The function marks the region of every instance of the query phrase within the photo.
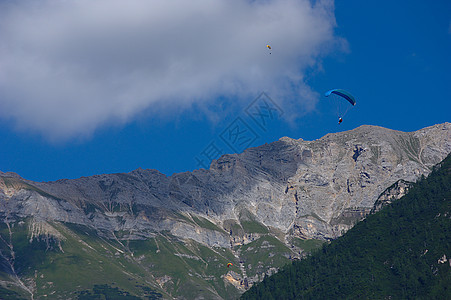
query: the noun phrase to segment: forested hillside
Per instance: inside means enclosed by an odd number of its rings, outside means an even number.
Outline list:
[[[338,239],[328,244],[307,258],[284,267],[279,273],[267,278],[242,295],[242,299],[412,299],[451,299],[451,246],[451,154],[444,161],[436,166],[428,178],[421,178],[411,189],[408,194],[375,214],[369,216]]]

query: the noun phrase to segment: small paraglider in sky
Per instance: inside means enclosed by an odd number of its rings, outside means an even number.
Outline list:
[[[271,49],[272,49],[270,45],[266,45],[266,46],[270,51],[270,55],[271,53]]]
[[[343,118],[351,107],[355,106],[356,102],[356,101],[353,95],[346,91],[342,89],[334,89],[325,93],[326,98],[327,97],[332,96],[332,99],[335,103],[337,107],[337,112],[339,119],[337,124],[341,124],[343,120]],[[350,102],[352,106],[349,105]]]
[[[229,262],[227,265],[227,269],[228,268],[231,266],[233,266],[233,264]]]

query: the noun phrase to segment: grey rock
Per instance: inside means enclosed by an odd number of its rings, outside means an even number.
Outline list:
[[[244,231],[230,224],[241,226],[243,215],[253,216],[249,220],[285,234],[284,242],[292,240],[288,237],[333,239],[341,235],[372,210],[383,202],[381,196],[387,188],[400,181],[414,182],[422,175],[428,175],[433,165],[445,158],[451,151],[451,123],[444,123],[412,132],[401,132],[374,126],[361,126],[351,131],[329,134],[315,141],[298,140],[285,137],[275,142],[246,150],[240,154],[225,155],[212,162],[209,170],[198,170],[167,176],[155,170],[140,169],[127,173],[99,175],[71,180],[64,179],[53,182],[32,182],[12,173],[0,173],[0,215],[3,221],[31,216],[42,221],[57,221],[81,224],[91,227],[108,236],[120,231],[129,233],[121,237],[130,239],[151,237],[155,232],[168,231],[182,239],[192,239],[209,246],[229,247],[235,242],[246,243],[250,240]],[[188,215],[196,216],[217,227],[203,225],[189,219]]]

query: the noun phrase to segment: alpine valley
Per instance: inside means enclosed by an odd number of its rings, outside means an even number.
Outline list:
[[[275,142],[246,150],[240,154],[225,155],[212,162],[208,170],[203,169],[167,176],[155,170],[138,169],[129,173],[99,175],[71,180],[64,179],[53,182],[35,182],[24,179],[14,173],[0,173],[0,299],[236,299],[254,284],[292,260],[299,259],[325,242],[338,238],[359,221],[394,200],[402,197],[417,179],[430,173],[433,166],[443,160],[451,151],[451,123],[443,123],[413,132],[401,132],[374,126],[361,126],[353,130],[327,135],[315,141],[298,140],[285,137]]]

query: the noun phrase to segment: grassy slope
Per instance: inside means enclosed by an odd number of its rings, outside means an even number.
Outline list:
[[[238,291],[232,286],[225,283],[222,277],[228,272],[226,265],[235,259],[230,250],[222,249],[210,249],[193,241],[185,243],[168,234],[160,234],[151,239],[139,241],[132,241],[125,247],[117,242],[99,237],[96,233],[88,228],[72,224],[52,223],[51,225],[64,236],[61,245],[64,252],[60,252],[57,241],[52,240],[48,243],[44,240],[30,242],[28,229],[30,220],[24,222],[12,224],[12,242],[15,255],[14,267],[17,274],[28,286],[31,279],[35,286],[35,298],[46,295],[63,299],[80,297],[85,299],[88,294],[94,295],[94,289],[102,290],[102,285],[106,285],[111,289],[118,289],[130,294],[131,300],[133,296],[155,298],[159,295],[169,297],[163,290],[167,290],[172,296],[182,295],[188,298],[202,294],[207,298],[220,296],[234,298],[238,297]],[[10,294],[12,298],[29,298],[29,293],[13,286],[14,281],[6,260],[11,259],[11,252],[9,246],[9,231],[5,224],[0,224],[1,237],[0,249],[4,255],[1,266],[0,279],[5,282],[0,289],[0,296]],[[160,288],[159,281],[164,288]]]
[[[208,299],[221,297],[225,299],[236,299],[240,293],[233,285],[225,281],[224,277],[229,272],[241,273],[238,260],[230,249],[216,247],[210,248],[191,240],[181,241],[168,233],[156,234],[154,238],[119,243],[113,240],[102,238],[93,230],[83,226],[66,223],[50,223],[63,237],[60,242],[63,252],[59,249],[58,242],[54,238],[46,239],[44,235],[30,243],[30,218],[23,222],[11,223],[13,249],[15,254],[14,268],[17,274],[28,287],[33,281],[35,298],[47,295],[55,298],[96,299],[102,295],[122,295],[125,299],[169,297],[183,296],[190,299],[200,295]],[[247,276],[260,276],[270,268],[279,268],[290,261],[291,250],[279,240],[272,235],[266,227],[259,223],[248,219],[242,225],[247,234],[258,233],[256,239],[248,244],[233,248],[239,253],[247,271]],[[0,224],[0,249],[4,255],[0,278],[4,283],[0,289],[0,299],[30,299],[30,294],[15,285],[5,260],[11,259],[11,252],[9,248],[9,231],[6,224]],[[197,225],[210,229],[219,229],[205,218],[193,217]],[[303,249],[316,246],[304,241]],[[233,266],[227,268],[227,262],[232,262]]]
[[[29,220],[21,225],[12,223],[12,243],[14,247],[15,259],[15,270],[23,282],[28,283],[33,280],[35,287],[35,298],[46,295],[61,298],[74,298],[82,291],[91,288],[95,285],[107,284],[113,287],[119,287],[128,291],[132,294],[143,297],[149,294],[149,290],[144,290],[138,286],[146,286],[155,290],[155,295],[158,295],[156,287],[146,281],[146,274],[129,253],[117,251],[121,246],[100,238],[94,232],[80,226],[56,223],[51,224],[65,237],[61,241],[63,252],[59,248],[54,240],[45,241],[42,236],[40,241],[35,239],[30,243],[28,229]],[[3,242],[1,246],[2,252],[11,259],[11,253]],[[3,238],[9,235],[9,231],[3,223],[0,231]],[[7,272],[7,267],[1,269]]]
[[[256,220],[256,216],[245,210],[240,215],[240,222],[232,225],[232,231],[252,237],[253,241],[249,244],[228,249],[222,248],[209,248],[191,240],[182,241],[166,232],[157,233],[153,239],[129,241],[117,241],[103,238],[90,228],[68,223],[48,222],[62,237],[60,241],[45,235],[30,242],[31,235],[29,229],[33,219],[29,218],[10,224],[12,236],[5,222],[0,225],[0,249],[3,256],[0,260],[0,299],[30,299],[30,293],[21,284],[31,288],[35,298],[43,297],[83,299],[96,299],[108,295],[128,299],[145,298],[152,299],[162,297],[166,298],[183,296],[189,299],[200,296],[210,299],[214,298],[235,299],[241,292],[224,278],[230,272],[243,275],[238,260],[244,261],[247,276],[262,278],[269,269],[277,269],[289,262],[292,251],[276,237],[276,233]],[[173,213],[176,219],[206,229],[225,233],[224,229],[199,216]],[[8,179],[3,183],[11,187],[22,188],[35,191],[45,196],[54,197],[23,183],[18,179]],[[309,250],[316,246],[308,242],[300,242],[300,247]],[[14,273],[9,267],[8,260],[14,263]],[[16,259],[12,259],[11,245]],[[121,232],[116,232],[116,237],[121,238]],[[227,268],[229,262],[234,264]],[[240,253],[240,258],[235,257]]]

